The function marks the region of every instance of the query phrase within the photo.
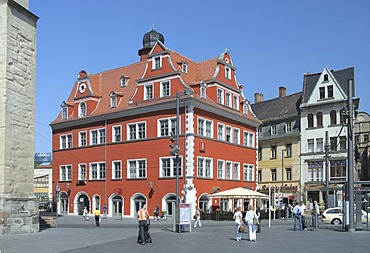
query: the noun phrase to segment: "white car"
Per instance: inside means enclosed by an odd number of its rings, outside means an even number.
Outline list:
[[[322,219],[323,223],[328,223],[336,225],[342,224],[343,218],[343,212],[341,207],[336,207],[332,208],[329,208],[325,210],[322,214]],[[369,221],[370,223],[370,216],[368,221],[367,217],[367,213],[363,210],[360,210],[362,211],[362,223],[366,223]],[[355,220],[356,222],[356,218],[355,216]],[[356,209],[355,212],[356,214]]]

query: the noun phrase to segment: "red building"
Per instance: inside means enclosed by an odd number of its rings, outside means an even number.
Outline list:
[[[231,55],[226,51],[218,57],[200,62],[195,62],[165,47],[163,35],[153,29],[143,37],[143,48],[139,50],[140,61],[130,65],[94,74],[84,71],[80,72],[67,100],[63,102],[61,112],[51,124],[53,139],[53,190],[59,184],[60,192],[57,207],[59,213],[81,214],[84,206],[88,206],[90,213],[98,207],[102,211],[106,203],[108,216],[125,216],[134,217],[141,204],[147,202],[151,215],[156,205],[172,214],[172,203],[176,201],[176,181],[180,201],[191,203],[193,208],[198,207],[205,211],[210,211],[216,208],[230,211],[236,204],[229,201],[210,200],[209,195],[214,192],[241,186],[256,189],[256,128],[260,123],[250,111],[250,104],[243,95],[242,86],[236,81],[235,68]],[[170,156],[170,132],[176,133],[177,115],[179,130],[179,174],[176,178],[176,156]]]

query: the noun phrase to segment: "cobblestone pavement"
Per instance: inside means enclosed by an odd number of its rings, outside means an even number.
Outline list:
[[[135,219],[126,218],[122,220],[113,218],[103,219],[100,227],[95,227],[93,219],[82,221],[82,216],[67,216],[58,218],[58,227],[44,230],[38,233],[15,235],[0,235],[0,247],[1,253],[46,252],[130,252],[208,252],[241,252],[250,251],[254,253],[279,252],[309,253],[330,252],[342,253],[347,252],[360,253],[369,252],[370,232],[366,227],[363,231],[344,232],[341,226],[326,225],[320,224],[318,231],[309,226],[307,231],[293,231],[293,220],[272,220],[270,229],[267,220],[262,220],[262,233],[257,234],[257,242],[249,242],[247,233],[243,234],[242,242],[235,242],[235,229],[233,221],[202,221],[202,228],[192,228],[192,232],[185,232],[180,234],[172,232],[173,226],[171,220],[151,222],[150,230],[153,242],[143,245],[137,243],[138,224]]]

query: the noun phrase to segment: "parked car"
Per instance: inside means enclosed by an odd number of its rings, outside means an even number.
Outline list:
[[[342,224],[343,218],[343,212],[342,207],[336,207],[332,208],[329,208],[325,210],[322,214],[322,219],[323,223],[328,223],[336,225]],[[368,222],[367,218],[367,214],[364,210],[360,210],[362,211],[362,223],[366,223]],[[355,216],[356,214],[356,209],[355,211]],[[369,223],[370,221],[370,216],[369,218]]]

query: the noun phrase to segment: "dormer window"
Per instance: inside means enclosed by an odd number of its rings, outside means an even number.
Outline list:
[[[145,91],[144,96],[144,100],[151,99],[153,98],[153,84],[149,84],[149,85],[144,86]]]
[[[238,104],[239,106],[238,100],[239,102],[238,97],[239,96],[234,95],[233,98],[233,109],[238,110],[239,109]]]
[[[161,97],[165,97],[170,95],[170,82],[168,81],[164,81],[162,82],[161,83]]]
[[[80,102],[79,107],[79,117],[82,117],[86,116],[86,103],[84,102]]]
[[[152,60],[152,69],[160,69],[162,66],[161,56],[155,56],[157,57],[153,57]]]
[[[218,92],[217,95],[217,101],[219,104],[223,104],[223,90],[222,89],[218,89],[217,92]]]
[[[243,114],[247,115],[248,113],[248,107],[246,102],[244,102],[243,105]]]
[[[206,86],[203,82],[200,87],[200,97],[204,99],[206,98]]]
[[[66,103],[63,103],[61,107],[62,107],[62,120],[64,120],[68,118],[68,107]]]
[[[188,66],[186,62],[183,62],[182,65],[182,71],[183,73],[187,73],[188,71]]]
[[[226,95],[226,106],[229,107],[230,107],[230,103],[231,101],[230,100],[231,94],[227,92]]]
[[[127,85],[127,78],[125,76],[121,76],[120,82],[120,86],[122,87],[126,87]]]
[[[117,106],[117,94],[114,92],[112,92],[110,96],[110,108],[116,108]]]
[[[225,76],[227,79],[231,79],[231,69],[229,67],[225,67]]]

